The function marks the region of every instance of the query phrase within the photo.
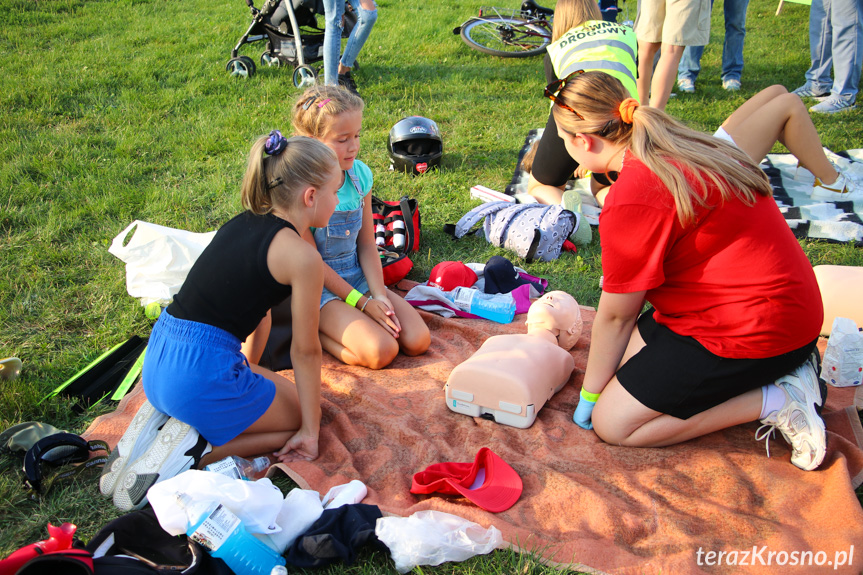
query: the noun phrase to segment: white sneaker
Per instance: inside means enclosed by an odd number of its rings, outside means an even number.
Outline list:
[[[693,80],[689,78],[678,78],[677,83],[679,91],[683,93],[695,93],[695,85]]]
[[[211,451],[212,447],[194,428],[174,418],[170,418],[163,426],[150,446],[141,456],[131,463],[118,480],[113,497],[113,502],[118,509],[125,511],[142,508],[147,502],[147,491],[155,484],[163,480],[171,478],[197,465],[203,456]]]
[[[824,184],[816,177],[811,196],[814,199],[836,202],[837,201],[859,201],[863,200],[863,187],[859,184],[846,176],[841,171],[839,176],[835,182],[830,184]]]
[[[106,497],[112,495],[115,489],[117,480],[125,470],[128,463],[135,461],[142,453],[150,447],[164,423],[168,420],[169,416],[158,411],[151,405],[149,401],[145,401],[139,409],[126,431],[111,454],[103,469],[100,479],[100,492]]]
[[[774,383],[786,394],[785,402],[782,408],[769,414],[761,421],[762,425],[756,432],[756,440],[766,439],[769,458],[769,438],[777,428],[792,448],[791,463],[803,470],[815,470],[821,463],[826,453],[826,431],[823,421],[816,411],[816,406],[823,402],[819,388],[818,377],[811,362],[807,360],[790,374],[782,377]]]
[[[831,94],[830,96],[819,103],[809,108],[809,112],[830,114],[855,109],[856,105],[853,97],[846,97],[836,94]]]
[[[811,81],[807,80],[804,85],[799,87],[792,92],[802,98],[819,98],[829,96],[830,92],[830,87],[815,83]]]
[[[741,88],[741,80],[734,78],[730,78],[722,81],[722,87],[727,91],[739,91]]]

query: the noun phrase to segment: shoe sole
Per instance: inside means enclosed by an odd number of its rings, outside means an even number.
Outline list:
[[[179,470],[170,475],[166,464],[190,433],[198,434],[188,425],[174,418],[170,418],[164,425],[149,448],[140,457],[130,464],[117,483],[113,497],[114,504],[119,510],[128,511],[142,508],[147,502],[146,494],[149,488],[161,480],[166,479],[180,472],[184,466],[188,469],[194,462],[194,458],[181,453],[180,457],[188,460],[171,466]]]
[[[158,411],[151,405],[149,401],[145,401],[138,411],[124,434],[111,454],[103,469],[100,479],[100,492],[107,497],[113,495],[118,479],[125,470],[126,464],[132,461],[150,445],[157,435],[160,427],[168,420],[169,416]]]
[[[857,108],[856,104],[852,104],[852,105],[844,107],[838,109],[828,110],[819,110],[815,109],[817,105],[810,108],[809,109],[810,112],[819,113],[829,114],[833,114],[853,110]]]

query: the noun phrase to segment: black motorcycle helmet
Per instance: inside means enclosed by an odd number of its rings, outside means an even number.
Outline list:
[[[442,153],[442,141],[439,128],[435,122],[427,118],[419,116],[411,116],[402,119],[393,126],[389,133],[388,140],[388,151],[391,161],[390,169],[402,172],[408,172],[414,175],[424,173],[440,165]]]

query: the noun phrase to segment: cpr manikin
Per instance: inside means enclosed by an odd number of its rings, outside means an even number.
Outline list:
[[[531,305],[527,314],[527,334],[500,335],[491,337],[468,359],[454,368],[449,377],[445,389],[447,406],[453,411],[467,415],[491,419],[497,422],[521,428],[530,427],[542,407],[569,379],[574,369],[574,361],[569,351],[579,339],[582,329],[582,320],[578,304],[572,296],[562,291],[551,291]]]

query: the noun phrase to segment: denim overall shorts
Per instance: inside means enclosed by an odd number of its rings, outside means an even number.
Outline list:
[[[365,200],[360,191],[358,179],[354,175],[351,169],[347,173],[361,199],[360,206],[353,210],[335,211],[331,217],[326,228],[319,228],[315,230],[314,235],[316,246],[324,262],[355,289],[364,294],[370,290],[358,260],[357,247],[357,238],[362,225],[363,211]],[[323,288],[320,307],[333,300],[340,298],[327,289]]]

